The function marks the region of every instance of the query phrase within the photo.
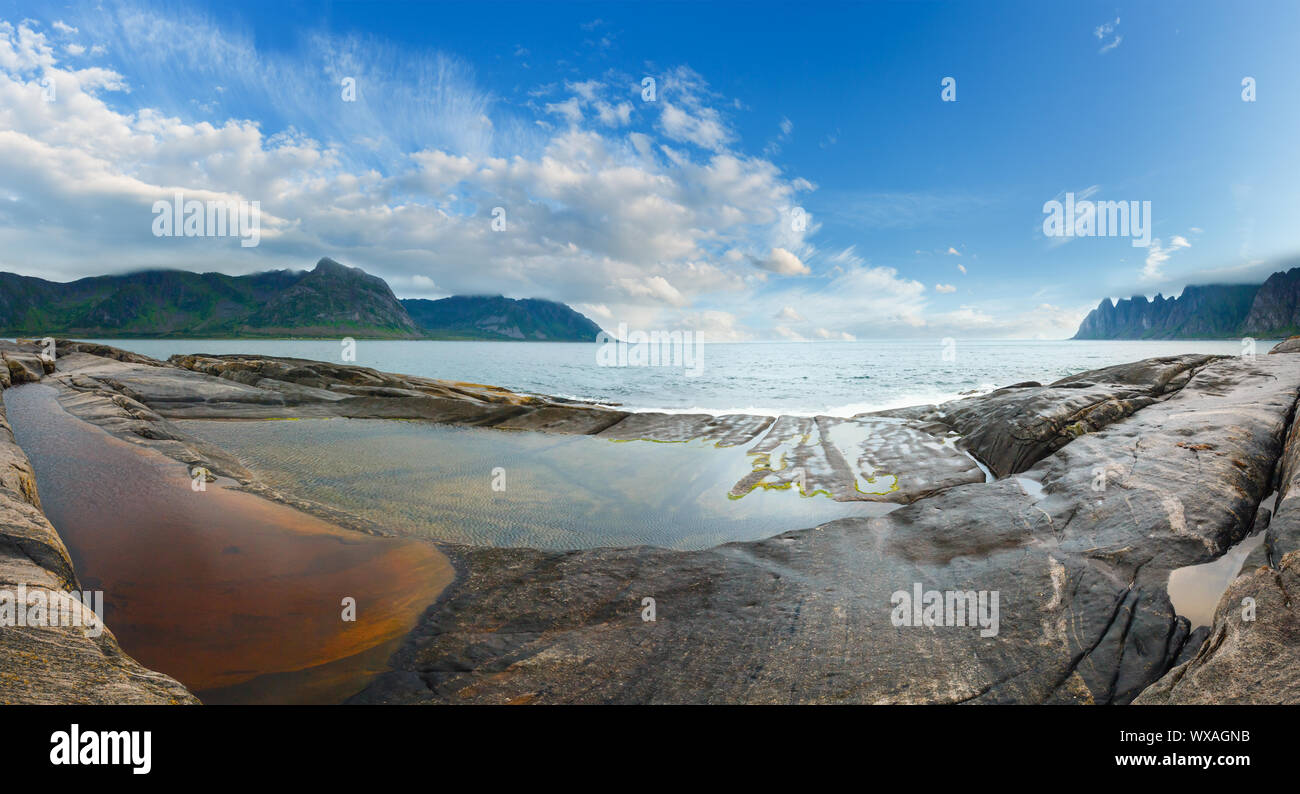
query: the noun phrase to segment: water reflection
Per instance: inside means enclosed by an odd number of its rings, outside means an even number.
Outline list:
[[[727,498],[731,487],[754,469],[745,446],[719,447],[704,441],[661,443],[455,427],[391,420],[332,419],[265,422],[181,421],[186,431],[228,449],[274,487],[348,510],[402,532],[454,543],[558,549],[645,545],[698,550],[731,541],[755,540],[849,516],[879,515],[897,507],[891,504],[835,502],[824,496],[805,497],[793,490],[757,489],[740,499]]]

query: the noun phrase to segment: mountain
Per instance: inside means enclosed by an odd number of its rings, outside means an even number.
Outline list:
[[[1105,298],[1081,323],[1073,339],[1149,339],[1269,337],[1285,337],[1296,333],[1300,322],[1300,267],[1274,274],[1262,285],[1221,285],[1187,286],[1179,298],[1166,298],[1159,294],[1151,301],[1140,295],[1113,303]]]
[[[602,330],[594,322],[564,304],[540,299],[511,299],[500,296],[453,296],[439,300],[405,299],[400,302],[425,334],[439,338],[559,341],[593,341]]]
[[[1283,336],[1300,334],[1300,266],[1284,272],[1275,273],[1268,278],[1256,294],[1243,328],[1244,333],[1259,336],[1267,334]]]
[[[322,258],[312,270],[253,312],[246,321],[248,327],[259,329],[261,333],[313,336],[337,336],[336,331],[346,331],[378,336],[417,336],[421,333],[385,281],[358,268],[347,267],[329,258]]]
[[[155,337],[325,337],[497,339],[556,339],[592,341],[600,330],[592,322],[563,304],[539,300],[516,301],[503,298],[456,297],[435,301],[399,301],[383,279],[323,257],[310,272],[282,270],[239,276],[171,270],[154,270],[122,275],[91,277],[64,283],[0,272],[0,336],[66,336],[88,338]],[[415,320],[405,304],[412,304],[429,326]]]

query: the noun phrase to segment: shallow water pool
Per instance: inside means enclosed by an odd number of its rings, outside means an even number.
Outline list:
[[[352,512],[396,531],[451,543],[560,550],[610,546],[652,545],[678,549],[701,549],[727,542],[759,539],[844,517],[882,515],[896,504],[836,502],[823,495],[805,496],[795,490],[757,489],[737,499],[728,491],[753,468],[745,447],[718,447],[709,442],[660,443],[458,427],[395,420],[331,419],[280,421],[179,421],[185,431],[226,448],[275,488]]]

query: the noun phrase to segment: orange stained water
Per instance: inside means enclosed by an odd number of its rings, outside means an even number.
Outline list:
[[[84,589],[104,590],[105,620],[125,650],[144,665],[171,675],[210,702],[336,702],[361,689],[455,575],[451,563],[434,546],[420,540],[377,537],[346,530],[294,509],[231,488],[232,482],[221,479],[196,492],[183,464],[114,437],[64,412],[50,387],[28,386],[4,393],[7,412],[19,441],[33,462],[45,511],[67,544]],[[343,620],[344,598],[356,599],[356,621]]]

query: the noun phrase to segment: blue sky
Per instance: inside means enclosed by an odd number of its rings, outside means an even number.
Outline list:
[[[1257,282],[1300,253],[1296,232],[1300,82],[1295,71],[1300,3],[1083,3],[627,4],[615,3],[264,3],[116,4],[0,3],[0,265],[0,269],[59,280],[157,266],[240,273],[273,268],[307,268],[324,254],[382,275],[402,297],[491,292],[567,301],[606,327],[692,328],[714,339],[921,337],[1067,337],[1101,297],[1178,292],[1188,283]],[[178,191],[198,197],[260,201],[264,231],[256,248],[223,238],[155,237],[151,206]],[[1042,204],[1067,192],[1097,200],[1151,201],[1152,245],[1134,248],[1126,238],[1046,238]],[[956,79],[956,102],[940,101],[944,77]],[[1241,100],[1244,77],[1255,79],[1256,101]],[[342,101],[343,79],[355,79],[356,102]],[[656,80],[655,102],[642,98],[645,77]],[[505,212],[505,231],[490,226],[497,206]]]

